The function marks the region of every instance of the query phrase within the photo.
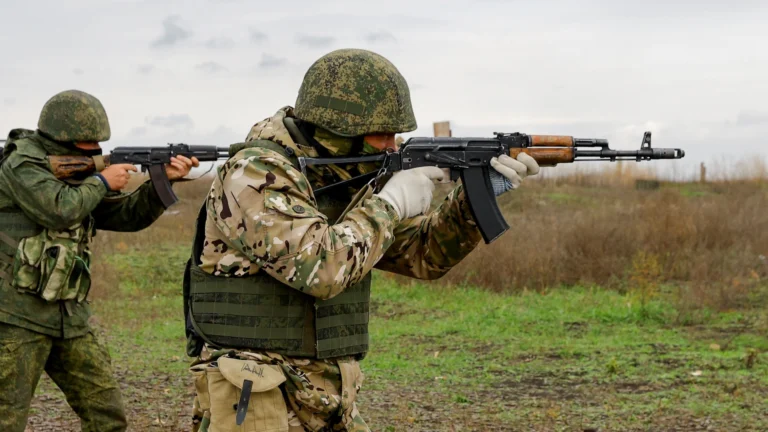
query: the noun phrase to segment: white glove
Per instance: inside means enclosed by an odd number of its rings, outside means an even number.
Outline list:
[[[399,215],[401,220],[410,218],[426,212],[429,208],[435,187],[433,180],[441,181],[445,173],[438,167],[420,167],[396,172],[377,195],[381,198],[390,203]]]
[[[507,191],[515,189],[519,187],[525,177],[537,174],[540,169],[538,163],[531,157],[527,154],[522,152],[517,156],[517,160],[505,155],[501,155],[500,157],[491,159],[491,165],[493,169],[490,174],[495,195],[498,196]]]

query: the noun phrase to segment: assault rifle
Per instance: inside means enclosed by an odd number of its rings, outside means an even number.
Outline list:
[[[506,154],[514,158],[523,152],[534,158],[540,166],[553,166],[562,163],[605,160],[609,161],[628,160],[637,161],[663,159],[682,159],[686,153],[681,149],[665,148],[651,148],[651,132],[645,132],[640,150],[629,151],[611,149],[607,140],[566,136],[530,135],[519,133],[494,133],[495,137],[490,138],[426,137],[411,138],[400,146],[399,150],[376,155],[340,158],[315,158],[299,157],[299,164],[303,172],[307,166],[372,162],[381,162],[383,167],[377,172],[369,173],[314,190],[315,195],[326,193],[340,186],[357,184],[374,179],[380,179],[389,173],[424,166],[434,166],[450,169],[451,180],[455,181],[461,178],[473,217],[486,243],[491,243],[507,230],[508,226],[498,207],[490,180],[491,158]]]
[[[613,150],[606,139],[576,138],[570,136],[530,135],[519,133],[497,133],[491,138],[413,137],[400,146],[399,150],[380,154],[363,156],[322,158],[298,157],[299,168],[306,174],[306,167],[314,165],[340,165],[373,162],[381,163],[381,169],[313,190],[316,197],[345,186],[359,186],[373,180],[380,184],[393,172],[424,166],[434,166],[450,169],[451,181],[462,180],[472,214],[486,243],[492,242],[507,230],[508,226],[497,205],[490,180],[490,159],[505,154],[515,158],[523,151],[534,158],[541,167],[580,161],[596,161],[680,159],[686,154],[682,149],[666,148],[651,148],[651,132],[645,132],[640,150]],[[117,147],[107,156],[48,156],[52,170],[58,179],[83,179],[111,164],[127,163],[141,166],[143,171],[148,171],[154,187],[166,208],[178,201],[164,170],[172,156],[196,157],[201,161],[214,161],[228,158],[229,149],[225,147],[179,144],[170,144],[166,147]]]
[[[195,157],[200,161],[212,161],[229,158],[229,148],[203,145],[170,144],[166,147],[116,147],[109,155],[99,156],[48,156],[53,174],[60,179],[82,179],[102,170],[107,166],[115,164],[127,164],[140,165],[143,172],[148,172],[153,186],[166,209],[178,201],[166,174],[165,165],[170,163],[171,157],[181,155],[189,158]]]

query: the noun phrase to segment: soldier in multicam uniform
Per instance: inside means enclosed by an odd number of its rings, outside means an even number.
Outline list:
[[[119,193],[129,180],[129,172],[137,169],[131,165],[113,165],[93,176],[74,183],[65,183],[55,177],[47,160],[48,155],[101,155],[99,143],[110,139],[110,128],[106,112],[98,99],[86,93],[72,90],[56,94],[45,104],[40,117],[37,131],[18,129],[11,130],[4,148],[0,169],[0,431],[24,432],[31,399],[42,372],[46,371],[64,393],[68,402],[81,419],[82,430],[94,432],[125,431],[127,425],[119,388],[113,376],[108,352],[97,340],[88,323],[90,312],[87,296],[91,282],[89,245],[96,230],[137,231],[147,227],[163,213],[164,208],[150,183],[146,183],[130,194]],[[167,166],[168,178],[177,179],[187,174],[196,161],[180,157]]]
[[[482,237],[473,220],[462,186],[455,188],[438,208],[427,215],[435,180],[444,174],[436,166],[397,172],[376,195],[371,186],[315,196],[314,189],[378,169],[374,164],[356,163],[307,167],[304,175],[297,163],[297,156],[328,157],[379,153],[395,147],[395,134],[416,129],[407,82],[388,60],[372,52],[348,49],[329,53],[313,64],[306,74],[294,108],[286,107],[252,127],[245,142],[231,146],[229,160],[220,167],[199,218],[193,251],[185,276],[185,304],[189,355],[198,357],[191,367],[196,387],[194,431],[259,431],[370,431],[354,404],[363,379],[358,362],[367,352],[371,269],[376,268],[426,280],[440,277],[472,251]],[[523,153],[518,160],[503,156],[493,160],[492,182],[497,195],[516,187],[526,175],[538,173],[538,164]]]

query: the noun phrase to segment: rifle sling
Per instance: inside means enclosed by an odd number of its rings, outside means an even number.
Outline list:
[[[106,162],[104,156],[100,155],[93,155],[92,158],[94,162],[95,168],[95,172],[99,172],[103,171],[106,167]]]
[[[285,126],[292,138],[300,144],[304,146],[313,146],[307,140],[304,134],[300,130],[294,119],[295,118],[287,117],[283,121]]]
[[[375,178],[379,173],[378,171],[375,171],[357,176],[350,179],[334,183],[327,186],[321,187],[313,190],[315,196],[321,195],[337,188],[346,186],[353,187],[359,187],[366,182],[370,180]]]

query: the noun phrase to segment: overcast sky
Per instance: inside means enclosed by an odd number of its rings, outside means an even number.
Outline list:
[[[0,0],[0,54],[0,133],[16,127],[34,128],[43,103],[56,92],[73,88],[93,93],[106,105],[114,137],[107,145],[163,145],[169,141],[223,145],[244,139],[252,124],[293,103],[303,75],[312,62],[332,49],[351,47],[371,49],[390,59],[408,80],[420,129],[411,135],[431,135],[433,121],[452,120],[454,135],[482,136],[499,130],[609,138],[615,148],[638,148],[644,130],[654,131],[654,146],[686,148],[685,172],[692,172],[699,161],[719,160],[725,153],[765,160],[768,155],[768,83],[768,1],[518,1],[512,0],[438,1],[434,0],[342,1],[153,0],[149,1],[108,0],[26,1]]]

